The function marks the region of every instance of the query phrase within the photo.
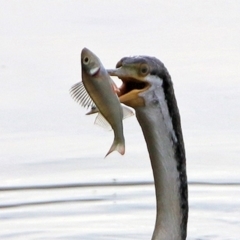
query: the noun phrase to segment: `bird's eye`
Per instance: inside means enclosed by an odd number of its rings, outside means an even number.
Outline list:
[[[87,57],[86,56],[83,60],[84,64],[88,64],[89,62],[89,58]]]
[[[143,75],[147,75],[149,71],[149,68],[147,64],[142,64],[140,68],[140,73]]]

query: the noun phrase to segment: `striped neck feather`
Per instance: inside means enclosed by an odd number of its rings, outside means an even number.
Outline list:
[[[145,102],[145,106],[143,107],[136,108],[136,115],[143,132],[146,142],[150,158],[153,171],[155,186],[157,205],[157,216],[152,240],[162,239],[173,240],[181,240],[186,239],[187,215],[188,211],[187,194],[187,183],[185,165],[185,154],[180,122],[180,117],[178,111],[174,94],[172,87],[165,89],[164,86],[164,80],[159,78],[160,77],[149,75],[146,80],[151,83],[151,87],[146,91],[139,94],[139,96],[144,98]]]

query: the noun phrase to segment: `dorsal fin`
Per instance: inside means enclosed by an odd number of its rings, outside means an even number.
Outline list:
[[[79,104],[85,108],[94,107],[95,107],[95,105],[93,101],[86,90],[83,84],[83,82],[79,82],[77,83],[71,87],[70,92],[71,95],[75,101],[79,103]]]

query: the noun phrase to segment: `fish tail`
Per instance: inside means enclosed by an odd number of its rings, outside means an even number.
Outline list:
[[[118,151],[121,155],[124,155],[125,151],[125,145],[124,141],[119,142],[119,141],[114,140],[114,141],[110,149],[106,155],[105,158],[112,152],[114,151]]]

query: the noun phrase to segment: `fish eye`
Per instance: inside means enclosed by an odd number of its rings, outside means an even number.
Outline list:
[[[86,56],[83,60],[84,64],[88,64],[89,62],[89,58],[87,57]]]
[[[149,68],[147,64],[142,64],[140,67],[140,73],[143,75],[147,75],[149,71]]]

